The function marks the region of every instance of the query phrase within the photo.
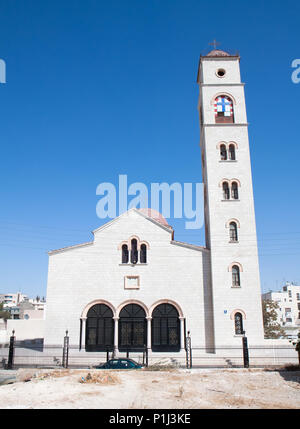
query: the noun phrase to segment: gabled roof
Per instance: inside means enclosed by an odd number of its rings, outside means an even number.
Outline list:
[[[163,215],[159,212],[158,211],[151,208],[139,208],[141,209],[137,209],[140,214],[144,214],[147,217],[152,219],[155,220],[163,225],[168,227],[171,228],[170,226]]]
[[[92,231],[93,236],[94,234],[108,227],[114,223],[120,218],[126,216],[129,212],[133,211],[141,216],[146,219],[152,222],[156,225],[168,232],[172,234],[173,238],[173,228],[169,225],[167,223],[164,217],[158,212],[154,210],[150,209],[139,209],[133,208],[106,223],[100,227]],[[49,251],[48,254],[50,255],[73,249],[90,245],[94,244],[94,241],[84,243]]]
[[[173,228],[169,225],[167,223],[165,219],[161,214],[154,210],[150,209],[141,209],[131,208],[131,209],[126,212],[125,212],[117,217],[98,228],[92,231],[93,234],[104,229],[108,227],[113,223],[117,221],[120,218],[126,215],[130,212],[133,211],[143,217],[152,222],[158,226],[169,232],[173,232]],[[148,210],[152,210],[149,214]],[[159,216],[155,215],[157,214],[161,215]]]
[[[96,229],[92,231],[93,234],[106,228],[123,216],[127,215],[128,212],[133,211],[168,232],[173,235],[172,236],[170,244],[188,248],[192,250],[201,251],[208,251],[210,250],[204,247],[178,241],[173,240],[173,236],[174,231],[172,227],[168,224],[164,217],[158,212],[154,210],[150,209],[139,209],[133,208],[126,212],[107,223]],[[94,240],[90,242],[88,242],[71,246],[69,246],[55,250],[49,251],[48,254],[51,255],[59,253],[65,251],[87,246],[94,244]]]

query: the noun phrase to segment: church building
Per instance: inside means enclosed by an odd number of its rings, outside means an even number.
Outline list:
[[[262,344],[264,340],[256,230],[247,121],[244,88],[240,75],[240,56],[214,49],[209,54],[200,57],[197,82],[200,91],[198,108],[201,128],[200,141],[204,190],[204,204],[206,245],[203,247],[175,241],[173,229],[162,215],[152,209],[132,209],[93,231],[93,241],[49,252],[45,345],[60,345],[67,329],[71,344],[83,353],[90,354],[111,350],[117,356],[127,351],[142,351],[146,347],[150,356],[162,356],[166,353],[176,356],[184,355],[186,336],[190,333],[193,348],[212,354],[223,347],[241,347],[241,339],[245,331],[250,346]]]

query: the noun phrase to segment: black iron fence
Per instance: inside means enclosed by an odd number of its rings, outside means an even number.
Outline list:
[[[172,352],[151,352],[146,346],[142,349],[125,349],[117,352],[109,347],[105,351],[93,352],[87,352],[69,344],[68,331],[62,341],[62,345],[44,345],[42,339],[31,341],[17,341],[14,331],[8,344],[0,346],[0,367],[8,369],[15,369],[23,367],[50,368],[91,368],[114,358],[131,358],[145,366],[165,365],[186,368],[241,368],[275,366],[283,366],[288,364],[299,365],[298,354],[292,345],[248,346],[247,337],[242,336],[240,346],[211,348],[205,347],[193,347],[190,334],[185,338],[185,349],[178,353]]]

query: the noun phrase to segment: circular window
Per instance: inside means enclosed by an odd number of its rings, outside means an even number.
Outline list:
[[[29,315],[27,314],[25,314],[24,317],[25,320],[28,320],[29,319]]]
[[[226,72],[224,69],[218,69],[216,73],[219,78],[220,76],[220,78],[225,76]]]

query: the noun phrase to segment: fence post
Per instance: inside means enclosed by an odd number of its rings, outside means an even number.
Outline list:
[[[243,332],[242,342],[243,346],[243,354],[244,368],[249,368],[249,355],[248,346],[247,337],[245,336],[246,332],[244,330]]]
[[[15,332],[14,329],[12,332],[12,336],[10,337],[9,350],[8,358],[7,369],[11,369],[13,368],[14,360],[14,355],[15,343],[15,339],[16,337],[14,336]]]
[[[188,331],[188,334],[186,338],[186,368],[192,368],[192,355],[191,340],[190,331]]]
[[[148,350],[147,345],[144,345],[143,356],[143,366],[144,364],[147,368],[148,366]]]
[[[68,368],[68,364],[69,350],[69,341],[68,330],[66,330],[66,334],[64,338],[63,351],[63,356],[62,363],[64,368]]]

